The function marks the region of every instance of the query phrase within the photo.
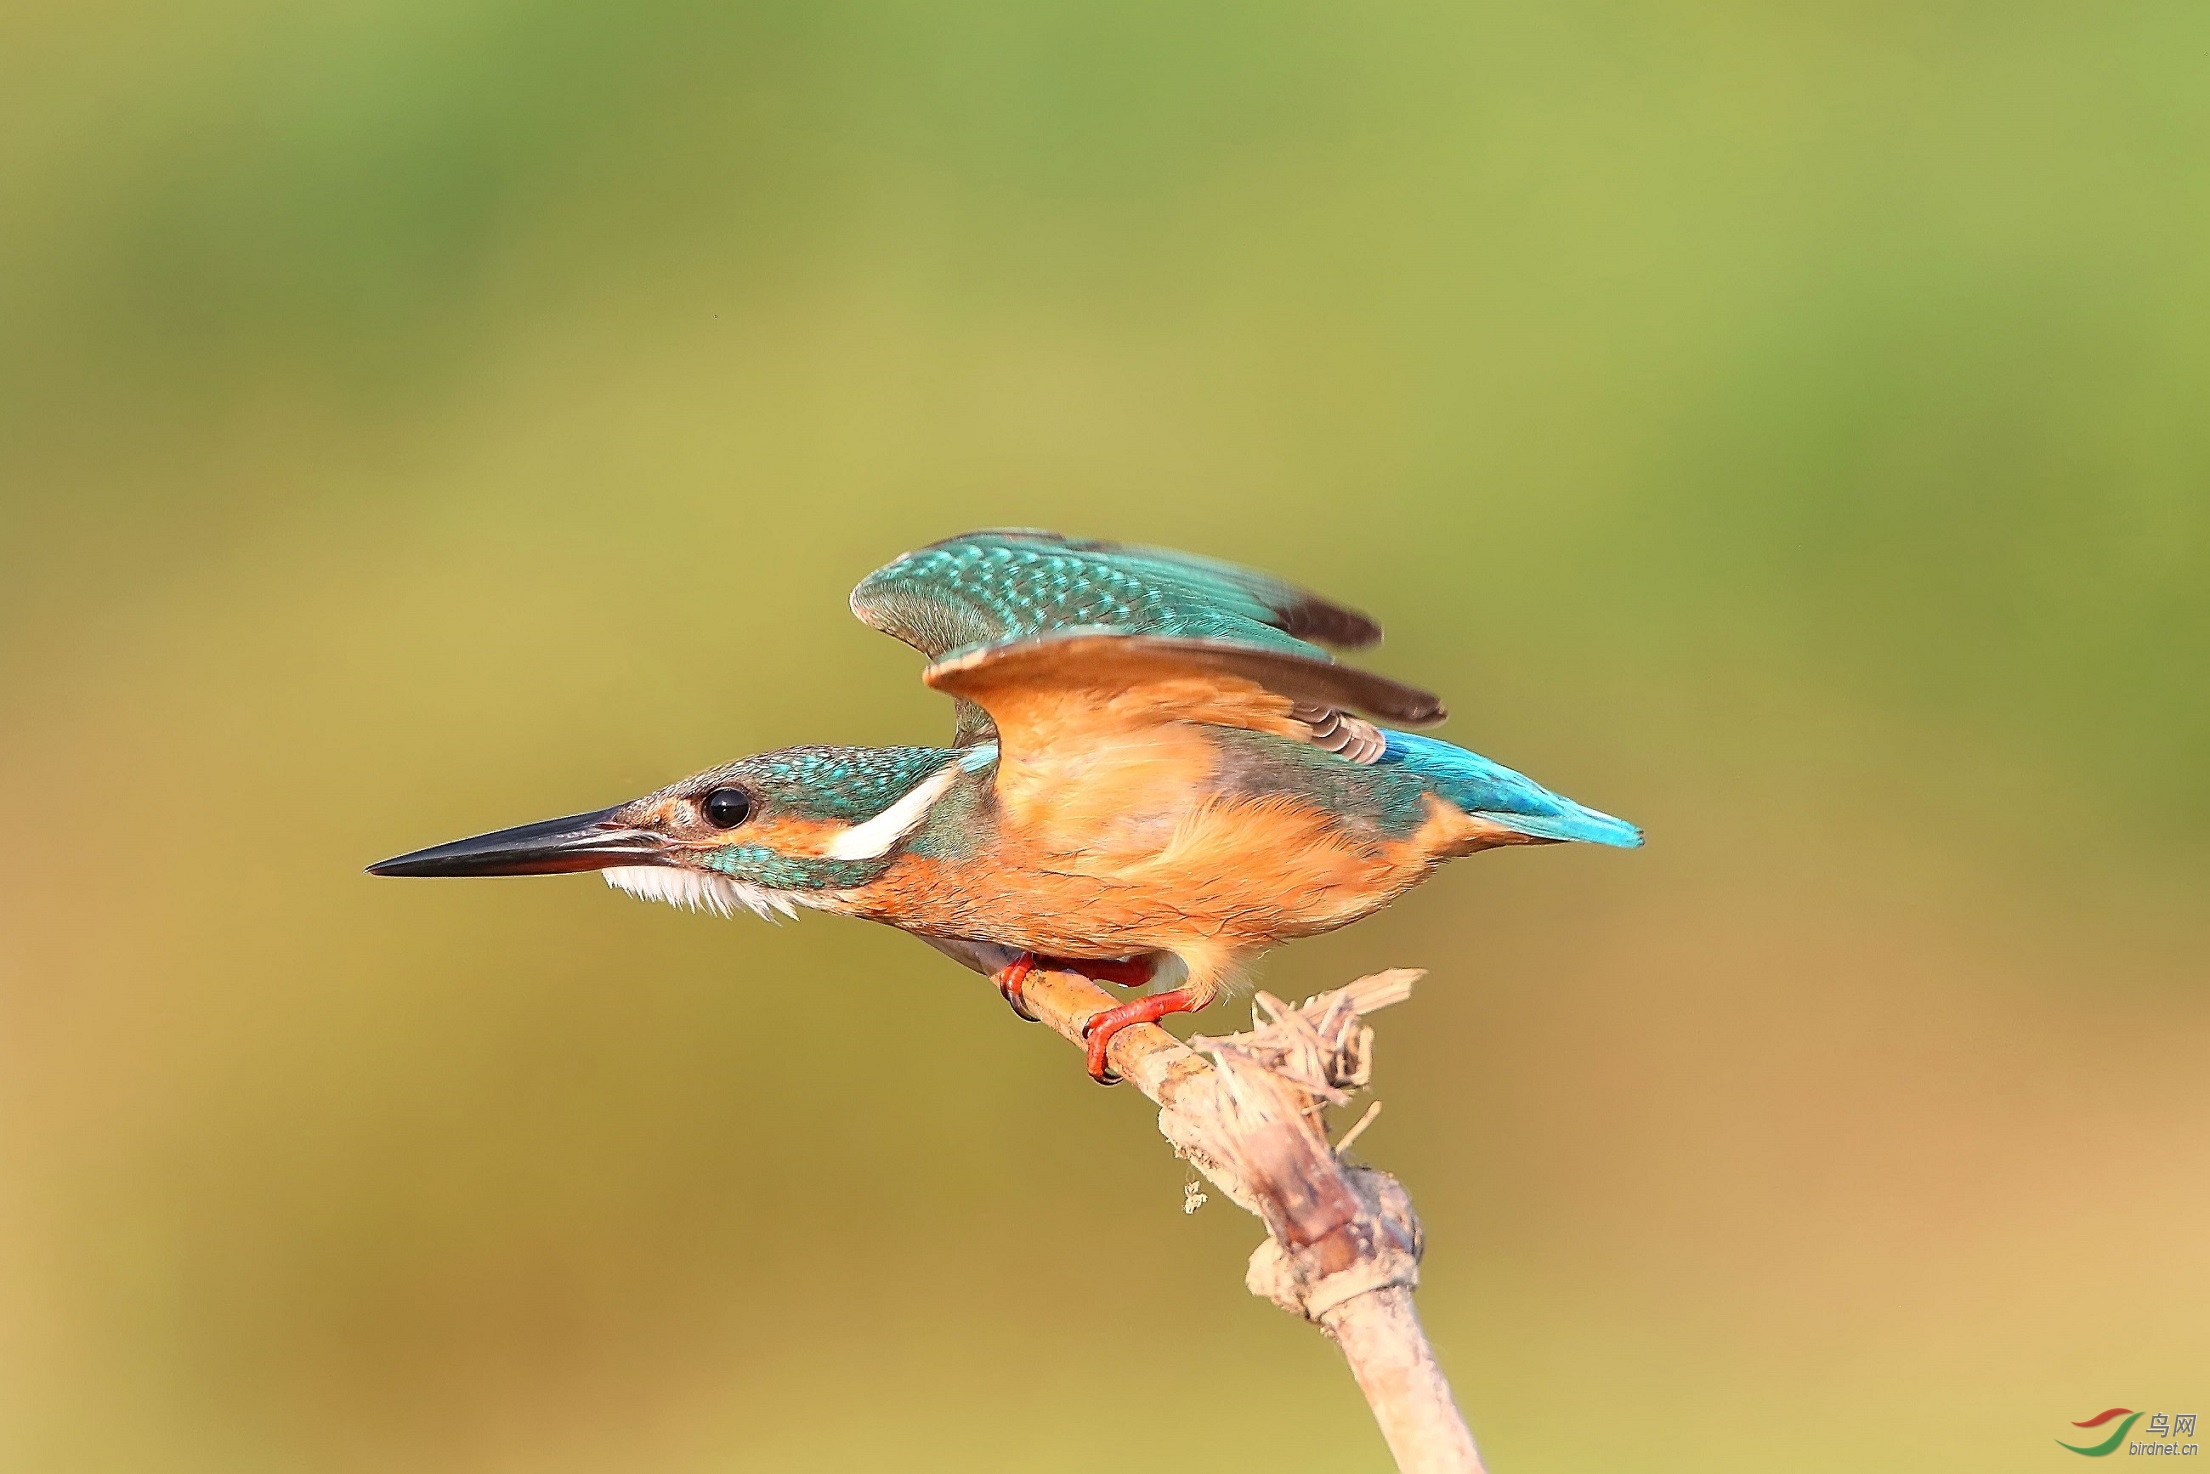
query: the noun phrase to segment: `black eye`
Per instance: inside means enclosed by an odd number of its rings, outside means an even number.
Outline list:
[[[708,821],[717,828],[728,829],[743,823],[752,812],[752,802],[748,794],[738,788],[721,788],[710,793],[703,802],[702,809]]]

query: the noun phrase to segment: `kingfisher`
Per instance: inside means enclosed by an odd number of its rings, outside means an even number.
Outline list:
[[[794,915],[802,907],[878,921],[919,937],[993,981],[1024,1017],[1022,982],[1039,965],[1152,991],[1095,1015],[1086,1031],[1088,1073],[1111,1084],[1107,1047],[1122,1028],[1201,1008],[1243,979],[1258,956],[1285,940],[1328,932],[1375,913],[1452,859],[1495,847],[1573,842],[1635,848],[1642,833],[1472,751],[1404,729],[1442,721],[1437,696],[1336,660],[1327,648],[1363,650],[1382,636],[1372,618],[1261,572],[1182,552],[1015,528],[966,533],[902,555],[860,581],[849,602],[857,618],[927,656],[923,681],[955,703],[950,746],[794,746],[739,759],[610,808],[509,828],[397,856],[367,867],[374,875],[439,877],[601,872],[608,883],[637,896],[710,912]]]

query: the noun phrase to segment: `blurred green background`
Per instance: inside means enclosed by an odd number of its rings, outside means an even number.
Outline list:
[[[620,800],[700,766],[787,741],[933,741],[949,726],[910,653],[848,619],[845,590],[895,552],[973,525],[1021,523],[1184,546],[1277,569],[1384,617],[1383,667],[1445,693],[1454,737],[1649,828],[1645,852],[1509,851],[1463,864],[1380,919],[1275,955],[1263,985],[1296,996],[1391,963],[1432,969],[1424,994],[1380,1028],[1382,1117],[1362,1149],[1408,1182],[1430,1229],[1423,1310],[1497,1469],[2064,1469],[2067,1424],[2111,1405],[2210,1413],[2210,1008],[2203,987],[2210,932],[2210,13],[2201,6],[794,4],[15,0],[0,12],[0,1273],[0,1467],[13,1472],[1383,1468],[1382,1447],[1331,1348],[1240,1288],[1254,1223],[1219,1203],[1191,1218],[1147,1111],[918,943],[849,921],[715,922],[613,896],[591,878],[433,885],[364,879],[361,864],[422,843]]]

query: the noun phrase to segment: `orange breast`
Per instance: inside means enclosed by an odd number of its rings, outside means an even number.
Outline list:
[[[1062,956],[1123,956],[1155,951],[1227,957],[1344,925],[1374,911],[1425,877],[1443,857],[1468,847],[1467,818],[1434,800],[1428,821],[1411,836],[1393,840],[1351,829],[1314,804],[1295,798],[1215,794],[1216,751],[1200,726],[1165,724],[1141,727],[1121,739],[1006,765],[997,777],[999,831],[985,853],[960,863],[910,855],[852,898],[856,911],[917,930],[986,938]]]

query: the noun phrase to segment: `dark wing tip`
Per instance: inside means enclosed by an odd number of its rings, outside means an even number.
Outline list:
[[[1400,696],[1404,699],[1392,710],[1381,709],[1377,704],[1370,704],[1368,708],[1377,714],[1414,726],[1426,726],[1438,724],[1448,719],[1448,710],[1440,699],[1433,694],[1390,681],[1393,696]]]
[[[1345,704],[1373,715],[1411,726],[1427,726],[1442,722],[1449,713],[1437,695],[1368,671],[1338,666],[1343,673],[1342,689],[1349,699]]]
[[[1383,635],[1379,623],[1364,613],[1299,590],[1300,598],[1280,610],[1285,633],[1343,649],[1362,649],[1378,644]]]

